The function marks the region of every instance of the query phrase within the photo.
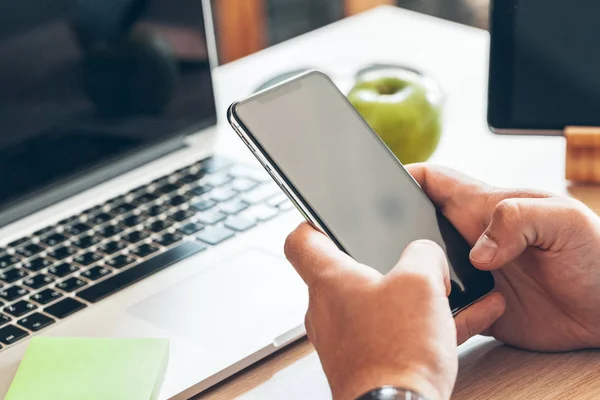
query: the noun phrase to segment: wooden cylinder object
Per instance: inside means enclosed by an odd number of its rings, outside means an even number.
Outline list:
[[[566,154],[566,179],[576,182],[587,183],[600,183],[600,127],[567,127],[565,130],[565,136],[567,141]]]

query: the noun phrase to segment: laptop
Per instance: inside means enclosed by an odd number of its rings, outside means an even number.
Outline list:
[[[157,337],[171,339],[170,363],[159,398],[187,399],[304,335],[303,318],[307,303],[306,288],[282,255],[284,237],[302,218],[263,170],[213,153],[216,115],[211,73],[215,53],[209,1],[183,0],[34,0],[25,2],[4,2],[0,7],[0,395],[5,395],[31,337],[36,335],[99,337]]]

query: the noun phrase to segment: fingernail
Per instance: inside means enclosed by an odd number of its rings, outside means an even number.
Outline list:
[[[472,260],[482,263],[488,263],[492,261],[495,257],[497,253],[498,249],[498,244],[486,235],[482,235],[471,251],[471,256]]]

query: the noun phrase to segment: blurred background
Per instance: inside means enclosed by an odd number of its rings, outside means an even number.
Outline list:
[[[227,63],[267,47],[318,28],[343,18],[380,5],[393,5],[487,30],[489,0],[212,0],[220,65]]]

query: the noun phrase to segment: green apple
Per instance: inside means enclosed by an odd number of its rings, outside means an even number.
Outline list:
[[[425,161],[433,154],[440,140],[442,129],[442,111],[444,96],[438,84],[432,79],[416,72],[398,67],[369,70],[359,75],[356,83],[348,95],[349,100],[368,123],[403,164]]]

